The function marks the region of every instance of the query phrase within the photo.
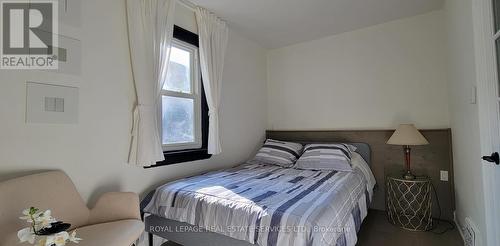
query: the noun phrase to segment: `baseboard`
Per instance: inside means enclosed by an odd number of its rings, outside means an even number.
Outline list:
[[[458,222],[455,212],[453,213],[454,219],[454,221],[456,225],[460,235],[463,241],[465,246],[478,246],[483,245],[482,242],[480,235],[481,233],[478,227],[473,220],[469,217],[465,217],[463,222],[464,224],[463,225]]]
[[[464,246],[465,244],[465,238],[463,232],[462,227],[458,221],[456,217],[456,211],[453,211],[453,220],[458,231],[461,237],[463,242],[464,242]]]

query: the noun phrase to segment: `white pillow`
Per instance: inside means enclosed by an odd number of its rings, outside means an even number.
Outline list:
[[[294,166],[295,168],[313,170],[325,170],[348,171],[352,171],[351,162],[352,154],[356,148],[354,146],[346,144],[339,143],[337,144],[309,144],[305,146],[303,153]]]
[[[248,161],[248,163],[255,164],[259,164],[276,165],[286,167],[291,167],[301,155],[303,147],[302,144],[290,142],[267,139],[263,146],[252,160]]]

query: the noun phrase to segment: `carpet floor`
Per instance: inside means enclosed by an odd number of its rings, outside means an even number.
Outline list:
[[[457,229],[455,228],[439,235],[438,233],[443,231],[450,226],[442,222],[432,231],[426,232],[414,232],[401,229],[389,223],[385,215],[385,211],[370,210],[368,215],[362,225],[359,233],[358,234],[359,239],[357,245],[362,246],[377,246],[381,245],[390,246],[394,245],[415,246],[462,246],[464,245],[461,237]]]

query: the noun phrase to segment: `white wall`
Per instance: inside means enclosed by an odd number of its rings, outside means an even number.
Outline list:
[[[0,70],[0,180],[42,170],[61,169],[68,173],[85,199],[93,201],[98,194],[110,190],[121,190],[143,192],[154,185],[192,174],[237,164],[248,158],[264,138],[264,132],[266,125],[266,113],[263,109],[266,104],[266,59],[265,50],[253,42],[231,30],[223,79],[221,121],[223,153],[209,160],[200,161],[150,169],[144,169],[126,165],[130,137],[131,115],[134,95],[129,56],[125,8],[125,1],[84,0],[82,4],[83,20],[81,30],[75,29],[71,34],[82,40],[82,73],[81,77],[36,71],[14,71]],[[25,124],[25,81],[35,81],[80,87],[79,123],[74,125]],[[189,29],[193,29],[183,23],[178,23]]]
[[[393,128],[403,122],[412,122],[421,128],[440,128],[449,126],[444,43],[445,38],[442,11],[434,11],[426,14],[394,21],[313,41],[298,44],[270,51],[268,55],[268,129],[382,129]]]
[[[469,217],[479,227],[480,233],[479,237],[482,241],[481,245],[486,245],[486,237],[485,206],[484,202],[482,169],[480,141],[478,105],[469,103],[472,88],[477,84],[476,80],[473,21],[472,16],[472,0],[447,0],[444,7],[446,15],[447,45],[448,49],[449,96],[450,118],[452,132],[456,207],[456,217],[459,224],[463,225],[465,217]]]

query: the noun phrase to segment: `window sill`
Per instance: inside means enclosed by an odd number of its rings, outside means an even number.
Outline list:
[[[176,151],[172,151],[164,152],[165,160],[157,163],[156,165],[148,166],[149,167],[144,167],[145,169],[176,164],[185,162],[189,162],[199,160],[208,159],[213,155],[209,154],[206,148],[203,148],[199,149],[184,150]]]

